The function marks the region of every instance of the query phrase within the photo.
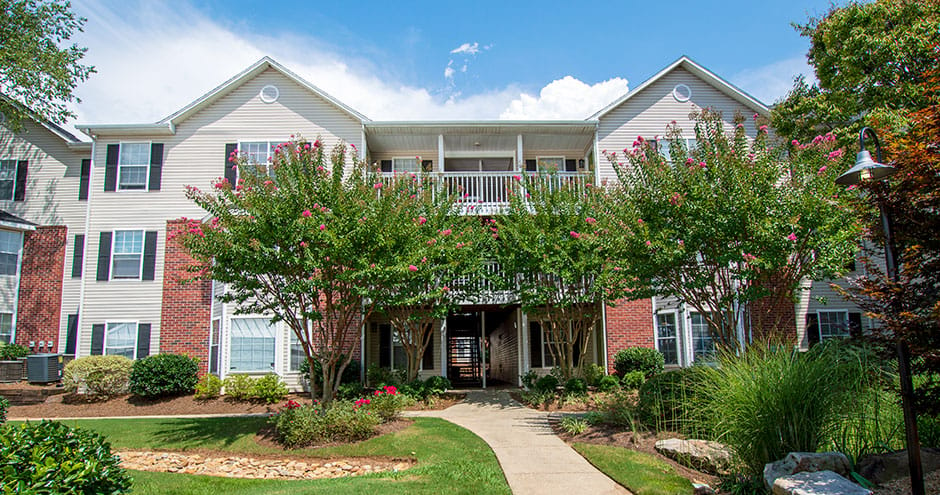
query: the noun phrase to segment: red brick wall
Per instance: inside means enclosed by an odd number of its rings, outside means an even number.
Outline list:
[[[608,372],[613,372],[613,357],[616,352],[627,347],[655,347],[651,299],[643,299],[634,301],[618,300],[615,306],[607,306],[606,311],[606,323]]]
[[[207,280],[183,281],[191,278],[192,274],[185,269],[195,262],[186,249],[173,239],[179,230],[183,230],[186,224],[186,220],[171,220],[167,222],[163,285],[159,352],[185,354],[199,359],[201,374],[208,371],[209,337],[211,322],[211,282]]]
[[[788,297],[779,297],[769,296],[750,303],[750,322],[754,341],[767,340],[782,340],[797,345],[796,323],[795,302]]]
[[[43,351],[51,352],[58,347],[64,264],[67,240],[67,226],[40,226],[30,233],[25,231],[19,290],[15,342],[26,346],[31,341],[53,341],[53,348],[43,347]]]

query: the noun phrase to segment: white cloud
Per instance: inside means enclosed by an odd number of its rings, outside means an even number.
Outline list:
[[[445,68],[444,73],[444,77],[448,79],[454,78],[453,77],[456,71],[449,65]]]
[[[442,95],[439,90],[397,83],[375,69],[371,61],[352,59],[326,48],[317,39],[282,33],[260,35],[235,27],[223,26],[182,2],[170,7],[159,3],[105,4],[95,0],[88,0],[74,6],[77,13],[88,18],[84,33],[74,41],[89,48],[84,62],[96,66],[98,72],[77,89],[83,103],[74,107],[80,123],[119,123],[154,122],[176,111],[267,55],[351,107],[376,120],[440,119],[445,120],[510,118],[583,118],[626,91],[626,80],[611,80],[591,86],[569,76],[546,86],[537,97],[530,95],[511,82],[490,91],[467,95],[455,91]],[[444,77],[453,76],[458,69],[449,64]]]
[[[733,83],[765,104],[770,105],[783,98],[792,88],[794,78],[800,74],[804,74],[808,81],[815,81],[814,69],[807,63],[805,56],[797,56],[759,67],[739,72],[729,79]]]
[[[521,94],[510,103],[508,108],[500,114],[500,118],[517,120],[528,119],[582,119],[588,117],[628,91],[628,80],[621,78],[614,78],[591,85],[583,82],[571,76],[556,80],[542,88],[538,95]]]
[[[478,42],[471,43],[464,43],[450,52],[452,54],[458,54],[462,53],[470,55],[475,55],[480,51]],[[485,46],[484,49],[488,49]]]

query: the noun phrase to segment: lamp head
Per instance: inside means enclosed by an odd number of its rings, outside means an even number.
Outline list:
[[[837,178],[836,183],[842,185],[856,185],[870,181],[878,181],[893,175],[896,171],[895,167],[879,163],[873,160],[869,151],[863,149],[857,154],[857,158],[854,166]]]

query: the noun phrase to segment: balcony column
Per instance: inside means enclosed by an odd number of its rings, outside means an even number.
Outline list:
[[[515,162],[515,167],[514,167],[516,171],[524,171],[524,165],[523,142],[523,138],[522,134],[517,134],[517,156]]]
[[[438,139],[438,172],[444,172],[445,155],[444,152],[444,138],[442,134],[439,134]]]

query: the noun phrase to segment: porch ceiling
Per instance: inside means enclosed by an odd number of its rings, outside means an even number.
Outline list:
[[[506,151],[507,156],[515,156],[517,149],[517,136],[523,135],[523,149],[531,151],[580,150],[587,151],[593,143],[596,126],[591,121],[533,123],[527,122],[452,122],[374,122],[364,125],[369,150],[386,153],[402,152],[406,153],[418,150],[437,150],[439,136],[443,136],[445,156],[455,153],[465,156],[477,152],[484,156]]]

